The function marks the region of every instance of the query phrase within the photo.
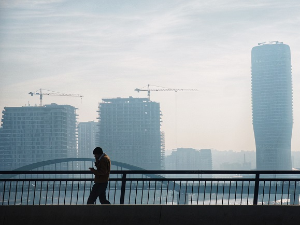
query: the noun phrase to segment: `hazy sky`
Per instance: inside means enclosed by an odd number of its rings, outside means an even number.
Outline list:
[[[147,97],[146,92],[138,93],[133,89],[153,85],[174,88],[197,88],[199,92],[151,92],[151,100],[160,102],[163,116],[162,130],[165,131],[167,150],[178,147],[209,148],[220,150],[255,150],[251,113],[251,49],[260,42],[269,41],[281,41],[290,46],[292,55],[294,101],[294,123],[292,145],[292,151],[300,151],[300,0],[213,0],[209,1],[191,0],[180,1],[172,0],[131,1],[115,0],[92,0],[88,1],[68,0],[0,0],[0,110],[7,106],[39,105],[39,96],[30,96],[27,92],[45,89],[70,94],[82,94],[84,98],[44,96],[44,104],[56,103],[73,105],[78,108],[78,121],[96,121],[98,105],[102,98],[127,97]]]

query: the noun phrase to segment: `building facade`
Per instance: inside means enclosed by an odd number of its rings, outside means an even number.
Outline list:
[[[35,106],[17,107],[5,107],[2,113],[2,128],[0,134],[0,170],[11,170],[33,163],[53,159],[72,157],[76,157],[77,145],[76,110],[73,106],[52,104],[39,107]]]
[[[252,105],[253,125],[256,147],[256,165],[258,170],[288,170],[292,169],[291,160],[291,141],[293,121],[292,104],[292,87],[291,64],[291,55],[289,46],[280,42],[272,42],[270,43],[263,43],[253,48],[251,53],[252,75]]]
[[[98,126],[99,132],[97,136],[97,145],[103,148],[104,151],[110,156],[111,160],[125,163],[147,169],[161,169],[161,159],[162,152],[161,150],[162,140],[160,128],[161,124],[160,104],[156,102],[152,102],[147,98],[136,98],[131,97],[127,98],[122,98],[102,99],[102,103],[99,104],[99,124]]]
[[[87,122],[80,122],[78,125],[78,157],[81,158],[92,158],[93,156],[93,150],[96,146],[96,136],[98,125],[97,127],[97,122],[91,121]]]

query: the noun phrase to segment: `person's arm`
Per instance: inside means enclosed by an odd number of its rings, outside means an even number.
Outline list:
[[[97,168],[97,170],[93,169],[95,168],[90,168],[90,169],[93,173],[95,175],[107,175],[109,172],[109,160],[108,160],[105,158],[100,161],[103,161],[96,166]]]

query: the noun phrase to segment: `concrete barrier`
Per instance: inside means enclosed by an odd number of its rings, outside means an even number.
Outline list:
[[[104,225],[108,224],[113,225],[127,224],[134,225],[154,225],[159,224],[164,225],[168,224],[175,225],[191,225],[195,224],[208,225],[223,225],[227,224],[234,225],[251,225],[255,224],[264,225],[278,225],[299,224],[300,218],[300,206],[208,206],[174,205],[175,206],[164,205],[77,205],[64,206],[58,205],[47,205],[45,206],[0,206],[0,225],[20,224],[41,225],[80,225],[99,224]]]

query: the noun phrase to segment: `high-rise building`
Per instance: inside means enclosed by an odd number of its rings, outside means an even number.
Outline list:
[[[251,55],[252,71],[252,102],[253,124],[256,147],[256,165],[258,170],[291,170],[291,141],[293,121],[292,106],[292,87],[291,64],[291,55],[289,46],[280,42],[271,42],[269,43],[262,43],[252,49]]]
[[[33,163],[53,159],[71,157],[76,157],[77,144],[76,140],[76,108],[68,105],[62,105],[53,104],[40,107],[35,106],[17,107],[5,107],[2,113],[2,128],[0,134],[0,170],[11,170]]]
[[[97,126],[97,122],[91,121],[87,122],[80,122],[78,125],[78,157],[81,158],[91,158],[93,157],[93,153],[92,155],[93,150],[96,146],[96,140]]]
[[[99,131],[97,139],[97,144],[110,156],[111,160],[125,163],[147,169],[161,169],[161,149],[162,141],[160,128],[161,116],[159,103],[150,101],[148,98],[136,98],[130,97],[128,98],[122,98],[102,99],[102,103],[99,104]]]

